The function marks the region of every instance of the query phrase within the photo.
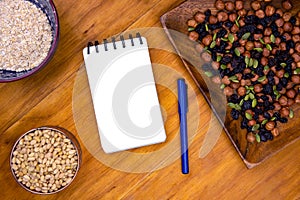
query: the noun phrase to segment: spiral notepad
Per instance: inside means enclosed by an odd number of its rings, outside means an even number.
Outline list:
[[[158,143],[165,141],[166,136],[155,85],[148,48],[147,40],[138,33],[134,38],[131,33],[126,41],[121,34],[120,41],[113,37],[109,42],[106,38],[101,45],[97,40],[93,43],[89,42],[87,47],[83,51],[87,74],[96,118],[102,147],[105,153],[110,153],[135,148]]]

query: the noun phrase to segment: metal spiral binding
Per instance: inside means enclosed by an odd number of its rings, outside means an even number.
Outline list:
[[[90,49],[93,45],[95,47],[96,53],[99,53],[99,46],[100,44],[98,40],[97,39],[94,43],[92,42],[88,42],[87,47],[87,54],[90,54]],[[110,50],[108,48],[108,41],[107,39],[103,39],[104,50],[106,51]],[[111,43],[113,44],[113,48],[116,49],[117,49],[116,42],[116,38],[114,37],[111,38]],[[140,32],[136,33],[136,38],[139,38],[139,41],[142,46],[143,42]],[[122,42],[122,47],[125,48],[126,48],[125,40],[123,35],[120,35],[120,39]],[[131,42],[131,46],[135,46],[135,45],[132,34],[129,34],[129,38]]]

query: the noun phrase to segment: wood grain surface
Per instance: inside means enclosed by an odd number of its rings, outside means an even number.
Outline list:
[[[213,149],[206,156],[199,158],[199,151],[209,129],[217,127],[211,110],[179,58],[174,52],[161,49],[150,48],[150,54],[152,62],[173,69],[176,73],[171,76],[159,67],[154,67],[154,77],[161,82],[157,86],[160,101],[164,111],[165,126],[168,138],[167,143],[128,151],[140,155],[157,151],[170,143],[174,146],[174,155],[180,156],[179,151],[178,131],[179,125],[177,110],[176,93],[172,92],[176,87],[176,79],[183,76],[189,84],[189,100],[193,106],[188,115],[189,123],[197,125],[195,132],[190,131],[193,137],[190,141],[189,155],[190,159],[190,175],[181,175],[180,158],[175,159],[159,169],[140,173],[127,172],[113,168],[95,158],[90,152],[81,136],[76,124],[81,112],[85,112],[85,107],[75,107],[79,115],[73,114],[74,108],[74,87],[82,68],[83,61],[82,50],[88,41],[101,40],[124,31],[142,28],[161,27],[160,16],[184,1],[168,0],[140,1],[136,0],[110,1],[86,1],[82,0],[70,1],[54,0],[60,19],[61,36],[57,51],[49,64],[35,75],[16,82],[0,84],[1,97],[0,102],[0,171],[1,199],[300,199],[300,145],[299,141],[289,146],[260,165],[250,170],[247,169],[224,132],[222,132]],[[30,129],[45,125],[60,126],[67,129],[75,135],[79,141],[82,149],[82,165],[76,178],[68,188],[54,195],[34,195],[21,188],[14,180],[9,167],[9,157],[12,146],[21,134]],[[170,44],[163,32],[150,40],[154,44],[165,44],[171,48]],[[82,84],[82,91],[86,91],[86,85]],[[92,131],[87,128],[86,132]],[[121,165],[123,160],[118,161]]]

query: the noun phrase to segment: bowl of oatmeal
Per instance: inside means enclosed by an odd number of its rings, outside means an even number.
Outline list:
[[[29,76],[37,72],[49,62],[53,56],[57,46],[59,38],[59,22],[57,12],[52,0],[1,0],[0,3],[0,82],[7,82],[19,80]]]

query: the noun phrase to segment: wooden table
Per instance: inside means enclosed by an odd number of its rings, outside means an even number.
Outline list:
[[[181,175],[180,159],[175,160],[161,169],[142,173],[134,173],[126,172],[109,167],[92,156],[80,138],[74,122],[72,106],[74,85],[77,73],[83,63],[82,50],[88,41],[101,40],[126,30],[130,29],[150,27],[161,27],[159,17],[166,12],[180,4],[183,0],[165,0],[142,1],[135,0],[111,1],[86,1],[82,0],[72,1],[55,0],[60,20],[61,36],[58,48],[52,60],[46,67],[36,74],[28,78],[16,82],[0,84],[1,97],[0,102],[0,173],[1,199],[300,199],[300,145],[299,141],[289,146],[257,167],[248,170],[223,131],[214,148],[203,158],[199,158],[199,152],[213,116],[207,104],[191,79],[177,55],[163,50],[151,49],[150,53],[152,62],[167,65],[178,72],[178,77],[169,76],[160,73],[159,68],[154,68],[155,79],[159,79],[172,87],[176,87],[176,78],[185,77],[189,83],[189,89],[196,94],[188,99],[197,105],[189,114],[189,121],[195,119],[194,113],[200,115],[196,135],[190,145],[190,175]],[[82,165],[76,178],[68,188],[56,194],[47,196],[34,195],[26,191],[15,182],[9,168],[9,157],[12,146],[19,136],[26,131],[44,125],[51,125],[63,127],[74,133],[80,142],[82,149]],[[167,143],[177,140],[179,124],[175,94],[168,94],[169,90],[164,87],[157,85],[160,101],[165,110],[164,117],[168,117],[166,124],[166,130],[168,137]],[[129,151],[142,154],[148,152],[153,152],[166,144]],[[174,149],[180,149],[178,140]],[[158,43],[160,39],[165,37],[158,37]]]

